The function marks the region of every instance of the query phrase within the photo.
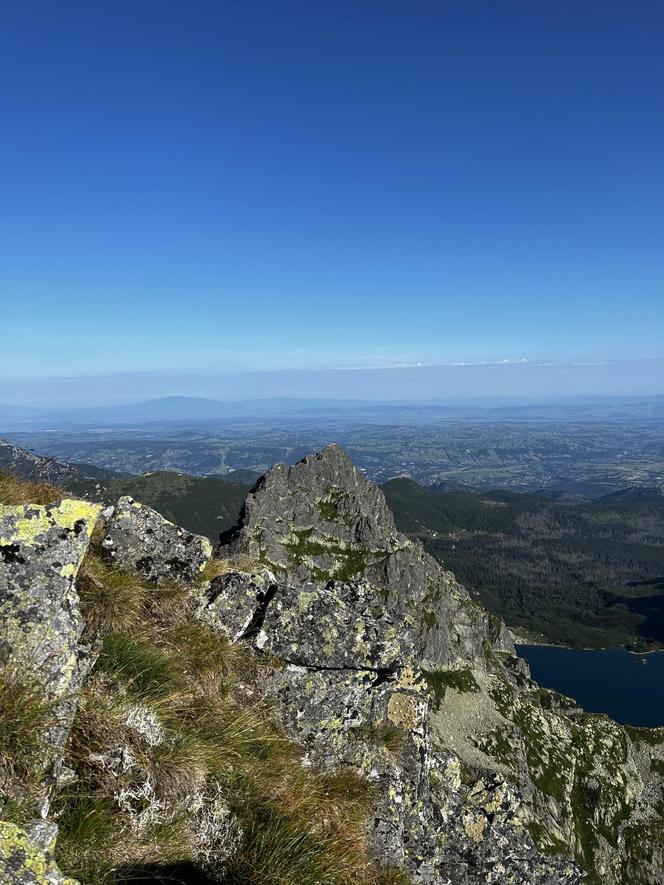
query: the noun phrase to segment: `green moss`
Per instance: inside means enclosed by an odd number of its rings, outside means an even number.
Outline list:
[[[424,677],[427,683],[432,690],[436,700],[436,708],[438,708],[445,696],[448,687],[460,693],[475,692],[480,691],[471,669],[467,669],[439,671],[422,671]]]
[[[372,556],[368,551],[358,548],[344,547],[335,542],[326,542],[312,538],[313,528],[293,532],[295,540],[285,544],[290,562],[294,565],[308,564],[315,579],[324,581],[333,579],[343,581],[351,580],[364,572]],[[322,556],[329,557],[336,561],[336,565],[328,571],[310,563],[309,561]]]
[[[592,811],[597,801],[597,793],[582,782],[575,782],[571,797],[571,804],[578,846],[577,857],[589,874],[591,882],[598,882],[595,871],[595,854],[599,845],[592,815]]]
[[[547,766],[541,773],[535,775],[533,779],[537,787],[544,793],[560,801],[564,801],[566,794],[566,786],[568,782],[568,778],[561,771],[557,764]]]
[[[317,503],[317,507],[321,517],[328,522],[336,523],[340,523],[350,528],[354,526],[355,522],[354,518],[349,514],[345,514],[340,506],[341,502],[348,498],[348,493],[342,490],[331,487],[327,491],[326,497]]]
[[[337,505],[335,501],[322,500],[318,502],[318,509],[322,518],[330,522],[335,522],[339,516]]]
[[[422,619],[425,625],[430,628],[434,628],[438,622],[436,614],[432,611],[425,610],[422,616]]]
[[[515,760],[514,757],[515,741],[513,733],[506,729],[498,728],[482,736],[482,738],[476,742],[476,746],[484,753],[507,767],[512,768]]]
[[[340,550],[336,555],[343,557],[343,563],[335,571],[334,575],[335,579],[342,581],[348,581],[362,574],[366,569],[369,556],[365,551],[357,549],[353,550]]]

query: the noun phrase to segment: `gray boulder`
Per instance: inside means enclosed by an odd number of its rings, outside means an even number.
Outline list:
[[[45,727],[41,764],[44,772],[44,785],[38,797],[35,811],[43,816],[47,813],[51,789],[58,772],[76,702],[76,696],[91,662],[89,648],[80,643],[83,624],[74,583],[100,509],[98,505],[78,500],[63,500],[47,506],[24,505],[0,507],[0,673],[6,682],[36,690],[49,705],[48,723]],[[10,780],[0,784],[0,790],[11,796],[13,787]]]
[[[171,523],[154,510],[135,501],[129,495],[120,498],[106,525],[106,532],[102,545],[106,557],[123,570],[136,574],[151,582],[172,582],[187,585],[197,581],[211,556],[212,547],[208,539],[191,533]]]
[[[234,572],[220,576],[211,582],[202,599],[201,618],[234,639],[244,639],[287,662],[307,666],[336,669],[396,670],[414,662],[414,646],[408,616],[397,620],[376,595],[374,588],[363,582],[342,582],[330,581],[325,584],[308,583],[298,587],[278,582],[268,569],[250,575]]]
[[[51,837],[45,840],[43,835],[46,831],[43,824],[38,822],[23,829],[12,823],[0,822],[0,881],[5,885],[77,885],[76,881],[62,874],[54,861],[52,853],[53,833],[49,830]]]

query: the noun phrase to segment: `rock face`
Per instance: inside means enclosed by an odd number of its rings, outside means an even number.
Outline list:
[[[338,445],[331,445],[319,454],[308,457],[292,467],[278,465],[266,474],[248,497],[241,516],[241,527],[228,546],[229,553],[259,560],[277,576],[293,583],[365,580],[374,588],[383,607],[398,621],[404,620],[412,628],[414,643],[423,663],[431,666],[462,664],[483,655],[486,644],[508,650],[513,646],[501,622],[473,603],[451,573],[444,571],[424,550],[397,531],[382,491],[363,476]]]
[[[276,705],[288,734],[301,745],[305,764],[326,770],[350,767],[376,785],[378,797],[369,838],[374,854],[383,863],[406,867],[415,883],[546,883],[581,882],[581,872],[568,860],[543,858],[521,820],[521,799],[517,789],[495,774],[475,777],[470,784],[462,784],[462,763],[456,755],[434,746],[436,735],[432,717],[436,701],[423,674],[416,665],[413,641],[406,625],[396,623],[384,610],[374,587],[364,582],[329,582],[325,585],[307,583],[298,588],[278,582],[268,570],[249,575],[231,573],[214,580],[208,588],[201,604],[200,618],[239,640],[250,641],[282,662],[263,683],[263,695]],[[228,619],[235,600],[241,600],[241,617]]]
[[[301,746],[305,763],[322,768],[353,767],[379,787],[370,842],[380,861],[406,867],[415,882],[430,885],[478,885],[482,883],[594,883],[655,885],[664,881],[664,831],[660,801],[664,763],[664,732],[630,733],[605,717],[585,714],[573,702],[533,683],[524,662],[515,657],[504,625],[473,604],[462,587],[418,546],[397,532],[381,491],[366,481],[337,446],[332,446],[292,467],[278,465],[259,482],[247,500],[240,527],[222,553],[255,560],[259,565],[253,574],[231,573],[212,581],[201,600],[200,616],[238,641],[249,641],[284,662],[263,685],[264,694],[278,705],[288,732]]]
[[[265,570],[249,576],[231,572],[212,581],[205,596],[201,617],[235,639],[251,639],[257,647],[278,657],[286,663],[321,666],[331,669],[361,669],[393,672],[415,661],[414,646],[407,618],[396,620],[376,595],[374,587],[362,582],[329,582],[325,585],[310,583],[297,587],[277,582],[273,574]]]
[[[52,838],[43,840],[44,827],[38,823],[25,829],[19,827],[11,823],[0,822],[0,881],[6,885],[78,885],[74,880],[61,874],[53,859],[51,848]]]
[[[211,543],[205,538],[195,535],[171,523],[149,507],[139,504],[129,497],[120,498],[106,526],[106,534],[102,544],[107,555],[119,568],[138,575],[151,582],[173,582],[183,584],[191,583],[198,579],[212,553]]]
[[[75,696],[90,665],[89,649],[80,642],[83,624],[73,584],[101,507],[84,501],[64,500],[47,506],[0,506],[0,666],[6,679],[39,691],[50,706],[48,734],[44,744],[44,783],[35,812],[45,816],[48,810],[49,798],[75,706]],[[12,795],[12,784],[0,784],[4,793]]]

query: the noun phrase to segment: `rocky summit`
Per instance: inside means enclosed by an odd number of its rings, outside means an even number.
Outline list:
[[[168,874],[180,882],[383,883],[426,885],[559,885],[583,882],[612,885],[660,885],[664,880],[664,730],[625,729],[604,716],[584,713],[573,701],[537,685],[516,655],[506,626],[475,603],[453,576],[396,529],[382,492],[362,475],[338,446],[331,446],[293,466],[277,465],[260,480],[248,497],[237,529],[225,536],[211,561],[209,546],[134,500],[124,499],[100,517],[94,505],[66,500],[48,507],[4,507],[0,512],[0,554],[8,587],[0,598],[0,618],[8,631],[2,667],[12,676],[38,673],[44,694],[59,698],[67,685],[71,753],[63,739],[48,743],[50,770],[71,766],[71,778],[103,794],[107,814],[123,816],[124,833],[153,846],[155,827],[184,823],[177,863],[160,855],[139,867],[143,879]],[[53,777],[23,821],[7,820],[0,832],[0,880],[19,883],[64,881],[74,852],[67,798],[51,802]],[[314,796],[306,813],[317,820],[299,872],[274,859],[284,831],[283,795]],[[329,784],[349,813],[360,784],[369,802],[351,851],[348,836],[332,850],[362,859],[333,873],[320,854],[336,826]],[[129,632],[151,617],[158,626],[138,665],[119,626],[139,594],[143,604]],[[79,581],[80,607],[74,583],[95,519],[101,520],[96,582]],[[255,731],[258,715],[271,723],[247,769],[242,752],[244,737],[216,752],[214,741]],[[182,762],[164,778],[164,759],[181,758],[185,735],[196,738],[196,774],[184,782]],[[124,594],[122,605],[85,620],[91,587]],[[210,726],[218,683],[225,684],[220,710],[238,704],[238,717],[216,732]],[[0,791],[15,799],[17,771],[0,755]],[[288,761],[255,767],[259,756],[288,741]],[[38,822],[62,831],[54,850],[34,836]],[[292,861],[304,836],[288,828],[287,853]],[[100,708],[111,705],[114,728],[99,725]],[[288,783],[266,790],[280,764]]]

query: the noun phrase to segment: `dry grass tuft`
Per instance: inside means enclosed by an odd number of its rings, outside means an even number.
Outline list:
[[[61,488],[49,483],[37,483],[22,479],[5,471],[0,471],[0,505],[13,505],[30,504],[45,505],[61,499],[65,494]]]
[[[38,685],[27,683],[6,669],[0,673],[0,817],[21,824],[34,815],[34,800],[40,791],[48,749],[46,742],[49,728],[56,724],[57,718],[52,703],[44,698],[44,693]]]
[[[216,556],[212,556],[201,573],[201,580],[205,582],[211,581],[218,577],[231,571],[235,568],[228,559],[223,559]]]
[[[139,578],[109,566],[97,552],[89,552],[82,564],[77,580],[77,589],[86,624],[86,631],[95,635],[121,631],[130,631],[142,622],[145,612],[148,593]]]
[[[365,843],[366,823],[374,797],[373,789],[351,768],[332,773],[317,773],[300,765],[301,750],[281,732],[274,710],[257,700],[256,684],[265,665],[248,646],[237,645],[194,620],[191,611],[184,608],[183,621],[171,626],[154,617],[155,609],[142,597],[143,621],[139,630],[130,617],[131,630],[107,633],[94,673],[85,687],[72,734],[68,764],[78,772],[78,782],[54,803],[62,833],[57,851],[61,867],[74,877],[101,885],[117,881],[112,870],[140,868],[141,864],[163,866],[168,858],[177,863],[195,863],[195,823],[190,814],[191,796],[211,788],[222,791],[246,835],[223,880],[230,885],[390,885],[367,859]],[[154,800],[171,811],[160,827],[137,828],[129,810],[118,806],[118,791],[133,789],[141,777],[149,779]],[[151,743],[130,724],[130,713],[139,709],[157,723],[160,739]],[[133,761],[126,771],[101,760],[119,756]]]

